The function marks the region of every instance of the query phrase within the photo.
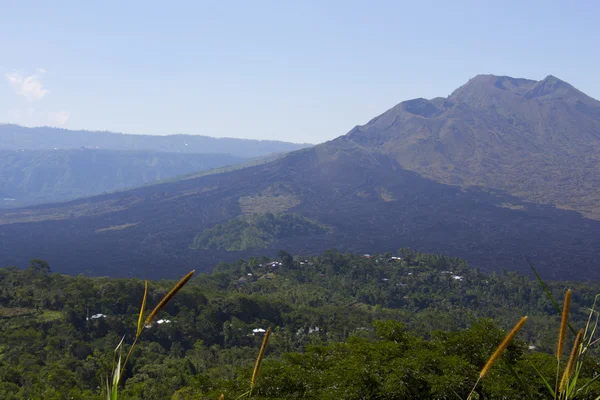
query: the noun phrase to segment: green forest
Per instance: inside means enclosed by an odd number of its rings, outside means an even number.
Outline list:
[[[196,236],[190,248],[205,250],[223,249],[229,251],[243,251],[257,249],[264,249],[277,240],[287,238],[316,235],[325,233],[329,230],[324,226],[303,216],[296,214],[278,213],[280,214],[266,213],[240,216],[222,224],[218,224],[211,228],[205,230]]]
[[[138,342],[124,368],[119,387],[119,399],[219,399],[236,399],[248,390],[265,331],[272,330],[251,398],[259,399],[466,399],[473,390],[471,399],[552,399],[543,377],[553,386],[557,368],[557,336],[564,331],[564,354],[559,367],[566,370],[577,331],[587,325],[600,283],[548,281],[545,287],[536,278],[511,272],[484,273],[459,259],[401,249],[395,253],[371,255],[344,254],[332,249],[310,258],[280,251],[277,258],[263,257],[218,264],[211,273],[196,274],[141,331]],[[0,399],[106,399],[106,383],[112,371],[115,349],[122,339],[127,352],[135,338],[142,300],[152,310],[181,277],[174,276],[172,281],[149,281],[146,299],[144,280],[55,274],[44,260],[32,260],[29,266],[0,268]],[[576,395],[568,398],[597,399],[600,394],[600,356],[592,345],[577,367]],[[529,318],[474,390],[480,372],[513,326],[525,315]],[[569,329],[562,327],[560,308],[569,288]]]
[[[247,159],[227,154],[187,154],[137,150],[82,149],[45,150],[3,150],[1,145],[2,139],[2,130],[0,126],[0,186],[2,193],[0,200],[0,208],[11,208],[47,202],[54,202],[111,192],[154,183],[194,172],[211,170],[243,162]]]

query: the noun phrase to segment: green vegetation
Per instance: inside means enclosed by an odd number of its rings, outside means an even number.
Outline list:
[[[567,288],[572,289],[568,319],[575,332],[562,328],[561,315],[538,282],[512,272],[485,274],[457,259],[400,249],[397,255],[387,254],[368,256],[344,254],[331,250],[314,257],[293,256],[282,251],[276,260],[263,257],[217,265],[211,274],[201,274],[189,282],[140,330],[140,305],[145,297],[148,305],[161,304],[175,283],[171,281],[148,282],[147,291],[144,282],[136,279],[87,278],[50,273],[47,263],[35,259],[26,270],[9,267],[0,270],[0,399],[106,399],[106,381],[111,373],[115,346],[140,338],[120,377],[119,399],[218,399],[222,392],[227,400],[248,392],[250,382],[253,399],[457,399],[466,399],[488,361],[509,330],[526,314],[527,321],[477,386],[471,399],[551,399],[547,387],[537,371],[553,385],[557,373],[556,338],[563,330],[565,354],[572,348],[578,328],[585,327],[600,283],[548,282],[548,289],[555,299],[562,299]],[[589,384],[575,399],[596,399],[600,393],[600,385],[593,379],[600,367],[600,358],[592,345],[576,368],[578,389]],[[252,378],[265,330],[273,329],[257,378]],[[568,366],[569,356],[560,358],[560,372]],[[122,345],[123,355],[130,351],[130,345]]]
[[[2,187],[2,198],[0,198],[0,208],[24,206],[46,202],[54,202],[95,195],[155,183],[178,176],[244,162],[244,158],[226,154],[188,154],[146,151],[102,150],[90,149],[14,151],[0,149],[0,187]]]
[[[287,238],[316,235],[326,233],[329,229],[305,217],[295,214],[277,214],[267,213],[237,217],[224,224],[219,224],[202,232],[196,236],[191,246],[194,249],[201,249],[205,250],[222,249],[229,251],[241,251],[259,249],[264,249],[277,240]]]

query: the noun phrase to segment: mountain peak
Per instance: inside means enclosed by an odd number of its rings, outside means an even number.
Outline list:
[[[449,100],[464,103],[478,108],[483,107],[485,108],[520,99],[535,99],[541,101],[571,100],[591,104],[594,100],[568,83],[550,74],[542,80],[538,81],[527,79],[487,74],[485,75],[477,75],[455,91],[449,96]]]
[[[515,78],[507,76],[499,76],[487,74],[485,75],[478,75],[471,79],[465,84],[453,92],[448,98],[454,101],[465,102],[474,105],[494,99],[505,97],[522,96],[530,90],[536,85],[537,81],[520,78]]]
[[[566,82],[552,75],[549,75],[541,81],[539,82],[549,82],[564,83],[562,84],[566,83]]]
[[[572,97],[582,100],[588,97],[568,83],[552,75],[548,75],[547,77],[540,81],[529,91],[524,96],[529,99],[534,98],[545,100],[560,100],[562,99],[566,100]]]

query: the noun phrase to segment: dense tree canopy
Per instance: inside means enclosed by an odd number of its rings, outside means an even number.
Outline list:
[[[535,398],[546,398],[543,385],[530,363],[550,377],[556,367],[555,348],[560,317],[537,281],[515,273],[485,274],[471,268],[462,260],[401,249],[397,254],[353,255],[331,250],[314,257],[293,256],[281,251],[277,259],[258,258],[217,265],[212,273],[199,275],[179,292],[154,323],[146,327],[126,369],[120,399],[216,399],[223,391],[228,399],[245,392],[262,337],[261,329],[274,329],[256,391],[256,399],[437,399],[466,398],[481,368],[509,328],[523,315],[529,315],[528,323],[478,390],[481,398],[498,399],[520,398],[526,389]],[[99,399],[111,368],[114,348],[124,335],[126,343],[131,343],[144,290],[143,280],[129,279],[91,278],[51,273],[44,260],[33,260],[27,269],[11,267],[0,269],[0,399]],[[583,327],[600,284],[550,281],[549,286],[556,299],[561,299],[567,287],[573,288],[572,325]],[[169,281],[149,282],[148,307],[154,307],[174,283]],[[599,358],[589,357],[583,372],[583,381],[593,376],[600,366]],[[511,373],[515,370],[529,384],[525,390]],[[600,387],[591,385],[589,394],[600,393]]]
[[[308,236],[327,232],[327,228],[301,215],[281,213],[280,214],[265,213],[237,217],[223,224],[219,224],[198,234],[192,244],[192,248],[205,250],[222,249],[229,251],[243,251],[255,249],[264,249],[277,240],[286,238]]]

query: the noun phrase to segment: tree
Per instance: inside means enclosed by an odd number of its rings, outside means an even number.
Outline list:
[[[29,269],[37,273],[50,274],[51,270],[48,262],[44,260],[40,259],[31,259],[29,265]]]
[[[290,268],[293,264],[293,258],[291,254],[284,250],[280,250],[278,253],[278,257],[279,257],[283,265],[284,266]]]

